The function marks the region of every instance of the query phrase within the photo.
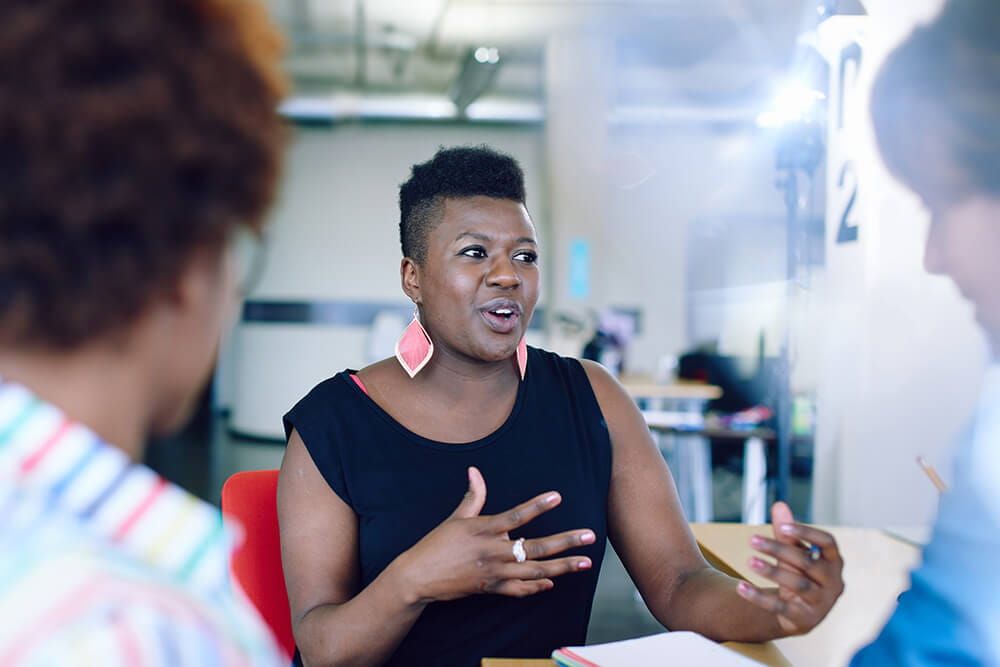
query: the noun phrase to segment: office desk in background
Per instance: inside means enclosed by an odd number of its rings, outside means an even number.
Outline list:
[[[684,478],[692,479],[695,491],[691,507],[685,506],[685,510],[690,518],[703,523],[712,520],[712,509],[710,504],[704,509],[705,504],[711,502],[712,485],[711,446],[712,441],[736,441],[744,444],[740,521],[749,524],[764,524],[767,520],[767,447],[776,442],[776,435],[773,430],[764,428],[738,430],[710,427],[695,429],[679,428],[659,420],[659,416],[654,413],[643,413],[649,428],[657,439],[662,452],[664,438],[673,438],[676,448],[685,447],[672,471],[677,481],[679,493],[683,500]]]
[[[705,422],[704,417],[708,402],[722,397],[722,390],[716,386],[690,382],[667,384],[657,384],[640,377],[625,377],[621,383],[640,409],[661,451],[673,470],[679,496],[686,513],[693,520],[706,522],[713,520],[710,442],[700,434]]]
[[[844,594],[821,624],[808,634],[761,644],[726,643],[726,646],[769,667],[843,667],[857,650],[875,637],[895,607],[897,596],[909,587],[909,571],[918,564],[920,553],[917,548],[878,529],[843,527],[823,527],[836,537],[845,562],[844,579],[846,586]],[[728,523],[694,523],[691,527],[702,551],[712,565],[732,576],[743,578],[762,586],[772,585],[749,568],[748,561],[754,553],[749,543],[751,536],[757,534],[771,535],[770,527]],[[482,667],[554,667],[551,660],[483,659]]]
[[[766,443],[775,441],[775,432],[765,429],[736,431],[729,429],[706,427],[704,415],[707,403],[722,396],[722,390],[718,386],[695,383],[679,383],[669,385],[624,381],[625,388],[641,408],[643,416],[661,450],[670,461],[682,503],[688,516],[695,521],[706,522],[713,521],[711,451],[711,440],[737,440],[744,443],[744,457],[741,519],[746,523],[764,523],[766,519],[767,488],[766,483]]]
[[[626,377],[622,379],[623,386],[632,397],[637,400],[678,401],[694,401],[699,402],[703,405],[709,401],[719,399],[722,395],[721,387],[697,382],[676,382],[668,384],[660,384],[652,382],[648,378]]]

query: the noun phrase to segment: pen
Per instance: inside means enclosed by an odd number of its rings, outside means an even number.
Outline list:
[[[940,493],[945,493],[947,490],[947,486],[940,477],[935,469],[920,456],[916,456],[917,463],[923,470]]]

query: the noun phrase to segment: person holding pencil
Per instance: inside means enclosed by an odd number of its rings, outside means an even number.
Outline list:
[[[879,145],[889,169],[921,197],[932,218],[925,254],[926,270],[949,277],[972,305],[992,348],[994,361],[987,374],[977,414],[957,453],[952,488],[943,492],[937,520],[921,566],[912,574],[912,588],[901,596],[898,607],[877,639],[853,658],[852,666],[1000,665],[1000,570],[996,562],[1000,547],[1000,364],[996,363],[1000,347],[1000,38],[1000,4],[993,0],[951,0],[935,21],[916,30],[886,61],[875,82],[872,95],[872,112]]]

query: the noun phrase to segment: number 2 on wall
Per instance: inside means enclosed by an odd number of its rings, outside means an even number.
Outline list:
[[[857,180],[853,163],[849,161],[844,164],[839,176],[838,186],[842,192],[850,175],[850,194],[841,216],[837,234],[836,243],[843,244],[854,242],[858,240],[859,227],[852,215],[858,192]]]
[[[840,217],[836,240],[839,245],[858,241],[859,226],[853,215],[858,192],[858,181],[853,162],[847,160],[839,173],[838,186],[840,192],[845,191],[845,184],[849,183],[849,196]],[[839,72],[839,100],[837,116],[837,130],[842,131],[845,126],[845,109],[849,95],[853,94],[858,71],[862,60],[862,50],[858,42],[853,42],[841,49]]]

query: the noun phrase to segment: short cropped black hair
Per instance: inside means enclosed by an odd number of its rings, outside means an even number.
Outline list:
[[[413,166],[410,178],[400,186],[399,203],[401,216],[399,224],[401,248],[404,256],[422,264],[426,257],[428,232],[441,221],[444,199],[480,196],[511,200],[522,204],[526,202],[523,172],[517,160],[486,145],[479,146],[440,148],[431,160]]]

